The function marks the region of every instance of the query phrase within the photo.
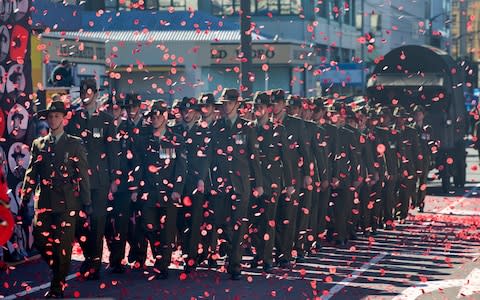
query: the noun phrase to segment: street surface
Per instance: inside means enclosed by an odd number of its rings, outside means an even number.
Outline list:
[[[480,299],[480,173],[477,153],[469,148],[467,172],[467,186],[463,189],[457,189],[446,195],[440,193],[439,181],[434,180],[429,183],[429,192],[424,213],[413,212],[407,224],[399,225],[392,231],[381,231],[374,237],[360,239],[351,243],[349,249],[337,249],[325,243],[321,252],[308,257],[306,263],[299,264],[290,272],[278,270],[273,274],[262,274],[261,270],[246,269],[243,280],[230,282],[228,274],[203,269],[186,276],[178,266],[174,266],[169,279],[165,281],[151,280],[153,270],[129,271],[121,275],[110,274],[106,269],[100,281],[83,281],[76,278],[82,255],[75,255],[65,296],[73,298],[148,299],[355,299],[425,300],[430,299]],[[0,292],[6,299],[27,298],[41,298],[48,289],[49,282],[47,265],[41,260],[37,259],[11,268],[0,275]],[[244,261],[247,265],[251,257],[246,256]]]

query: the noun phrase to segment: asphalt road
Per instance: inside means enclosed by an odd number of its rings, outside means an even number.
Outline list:
[[[429,183],[429,193],[424,214],[413,211],[407,224],[399,225],[392,231],[381,231],[376,237],[362,238],[350,244],[350,249],[337,249],[325,243],[321,251],[308,257],[305,263],[297,264],[292,271],[277,270],[274,274],[262,274],[261,270],[247,269],[243,280],[231,282],[225,272],[202,269],[187,276],[177,267],[173,265],[170,279],[163,281],[151,280],[152,270],[138,271],[128,271],[121,275],[114,275],[105,270],[100,281],[92,282],[76,278],[81,256],[76,255],[65,296],[75,298],[150,299],[263,299],[267,298],[282,299],[423,299],[480,299],[480,199],[480,172],[477,168],[478,156],[469,149],[467,179],[469,184],[463,189],[457,189],[445,195],[441,195],[438,181],[434,180]],[[0,275],[0,294],[9,299],[21,298],[39,298],[48,290],[49,274],[46,264],[41,260],[34,260],[15,267]],[[251,257],[244,257],[246,266]]]

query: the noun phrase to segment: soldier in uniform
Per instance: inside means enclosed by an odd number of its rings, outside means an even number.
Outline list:
[[[198,264],[207,256],[208,252],[204,239],[201,239],[201,234],[203,219],[203,209],[205,200],[206,182],[209,184],[209,171],[211,159],[210,135],[208,132],[207,127],[203,127],[200,121],[200,106],[195,98],[185,97],[179,105],[179,111],[182,117],[182,122],[173,128],[174,132],[183,137],[185,144],[187,159],[187,174],[183,193],[184,199],[184,206],[179,211],[179,219],[178,217],[179,231],[182,237],[184,252],[187,256],[186,260],[185,269],[187,273],[195,269]]]
[[[411,203],[416,203],[416,174],[419,173],[418,158],[420,147],[419,138],[416,130],[407,123],[408,114],[404,108],[399,106],[395,108],[393,114],[396,119],[395,126],[395,130],[398,141],[400,158],[399,181],[399,204],[397,207],[398,213],[397,213],[402,223],[406,220]]]
[[[254,111],[256,118],[255,127],[257,138],[255,145],[259,152],[263,183],[265,194],[261,197],[252,199],[251,212],[253,228],[252,241],[256,250],[256,254],[253,265],[255,267],[263,262],[263,270],[267,272],[271,272],[273,265],[273,248],[275,241],[275,231],[276,227],[275,222],[278,202],[283,189],[292,190],[292,178],[293,168],[290,157],[286,132],[284,126],[280,124],[274,124],[271,119],[272,105],[270,99],[271,95],[266,92],[257,92],[254,96],[253,100],[254,106]]]
[[[217,232],[221,231],[220,238],[225,241],[229,260],[228,271],[233,281],[241,278],[241,262],[243,251],[244,236],[246,232],[249,200],[252,193],[250,179],[254,177],[256,186],[253,190],[253,195],[260,198],[263,194],[263,188],[262,175],[259,160],[258,150],[255,146],[257,139],[255,131],[250,122],[239,117],[238,110],[242,101],[239,92],[235,89],[224,89],[218,102],[222,103],[223,118],[218,121],[213,130],[212,139],[213,154],[212,163],[212,179],[216,195],[213,201]]]
[[[303,186],[300,190],[298,207],[297,208],[297,216],[294,220],[295,230],[293,238],[294,242],[294,249],[296,252],[296,262],[304,262],[306,253],[308,249],[304,249],[309,244],[307,240],[307,232],[312,231],[308,229],[310,222],[310,213],[312,204],[312,200],[315,181],[318,182],[318,174],[316,171],[315,161],[312,154],[313,146],[316,142],[311,142],[316,136],[317,131],[316,126],[307,126],[307,122],[301,118],[302,109],[304,102],[299,96],[289,95],[287,99],[287,105],[286,109],[288,115],[298,118],[302,121],[305,128],[305,140],[308,156],[303,157],[304,162],[308,167],[302,170],[304,171],[303,176],[308,176],[313,180],[310,184]]]
[[[398,202],[397,187],[397,183],[399,176],[399,168],[398,147],[398,140],[392,132],[392,122],[393,116],[390,108],[386,107],[382,107],[380,113],[380,124],[377,128],[377,134],[379,139],[382,143],[379,148],[380,152],[383,152],[385,157],[385,182],[383,190],[383,218],[382,222],[387,230],[392,230],[394,225],[393,223],[394,217],[394,209]]]
[[[212,201],[215,197],[216,193],[212,188],[212,178],[211,161],[210,165],[206,168],[207,172],[207,176],[204,183],[205,189],[204,194],[203,221],[200,226],[202,243],[207,252],[201,255],[202,259],[206,255],[208,259],[210,268],[211,267],[217,268],[217,262],[214,258],[216,250],[216,240],[214,240],[216,236],[214,232],[215,225],[214,206]],[[212,136],[212,131],[215,127],[218,115],[216,108],[217,104],[214,95],[211,93],[202,93],[198,99],[198,103],[200,110],[201,118],[199,121],[199,126],[204,130],[202,134],[207,139],[209,144]],[[210,147],[209,152],[211,156],[213,147]]]
[[[359,120],[359,128],[364,136],[365,140],[365,144],[362,148],[362,157],[367,157],[371,155],[372,164],[368,169],[370,180],[367,185],[363,185],[360,191],[361,213],[363,232],[366,237],[376,234],[380,221],[382,205],[382,191],[385,178],[385,153],[380,151],[380,147],[384,147],[384,142],[380,141],[380,136],[377,134],[378,116],[374,108],[367,112],[360,111],[358,118]]]
[[[320,146],[317,153],[313,155],[317,158],[318,169],[320,174],[325,173],[325,181],[321,181],[319,187],[316,186],[318,194],[318,198],[314,198],[312,207],[311,226],[315,244],[317,250],[321,249],[321,240],[325,235],[327,228],[327,214],[331,191],[330,192],[331,174],[331,151],[327,127],[333,126],[330,124],[326,123],[326,114],[327,110],[324,103],[324,99],[320,98],[316,98],[313,103],[314,107],[313,111],[312,120],[318,127],[319,133],[320,135],[318,141]],[[325,163],[322,168],[321,162]],[[323,154],[323,158],[319,159]]]
[[[305,189],[313,184],[310,174],[310,149],[307,145],[306,129],[304,121],[296,117],[289,115],[286,110],[288,102],[282,89],[272,90],[273,115],[274,123],[278,123],[283,125],[287,133],[287,138],[288,146],[291,150],[291,162],[293,166],[292,183],[284,183],[288,186],[292,186],[292,190],[286,193],[285,197],[280,197],[278,205],[276,239],[277,258],[280,268],[291,268],[292,252],[293,246],[297,236],[296,223],[298,208],[300,204],[299,195],[301,188]]]
[[[95,79],[86,79],[81,82],[80,91],[80,97],[82,101],[82,107],[75,111],[66,128],[66,132],[82,138],[86,148],[89,168],[92,203],[93,211],[88,224],[81,224],[78,228],[77,236],[81,245],[85,259],[79,272],[88,279],[98,280],[103,250],[103,239],[105,230],[108,195],[116,192],[119,181],[118,148],[117,150],[116,134],[113,117],[99,108],[97,100],[98,93]]]
[[[368,167],[373,164],[373,159],[369,148],[367,152],[365,145],[366,141],[365,137],[359,129],[358,124],[357,114],[354,112],[352,107],[349,106],[345,109],[347,110],[345,127],[352,132],[354,136],[352,152],[355,157],[356,164],[352,165],[359,177],[354,180],[358,184],[354,186],[353,195],[353,200],[352,207],[349,213],[350,215],[349,220],[349,228],[348,230],[350,239],[354,240],[358,238],[356,233],[360,224],[360,212],[362,199],[365,203],[365,197],[368,187],[367,179],[369,179]]]
[[[349,224],[354,198],[354,190],[359,186],[356,156],[354,152],[356,149],[354,132],[344,126],[347,112],[344,104],[338,102],[334,102],[331,108],[330,122],[336,126],[335,147],[333,152],[332,173],[332,193],[334,228],[331,235],[338,246],[342,247],[346,246],[349,238]]]
[[[424,120],[425,116],[425,109],[420,105],[416,105],[413,110],[414,116],[414,125],[419,137],[420,141],[420,153],[417,158],[417,161],[419,168],[417,176],[418,179],[417,202],[415,205],[419,209],[420,213],[424,211],[424,202],[426,197],[428,172],[429,172],[432,158],[432,148],[433,144],[432,137],[432,130],[431,125],[425,124]]]
[[[133,121],[126,116],[125,111],[125,100],[112,96],[109,100],[107,107],[108,111],[112,114],[117,133],[116,138],[118,141],[118,154],[120,167],[119,170],[119,182],[117,191],[107,203],[107,219],[105,233],[106,242],[110,252],[109,267],[113,273],[122,273],[126,270],[122,263],[125,256],[125,250],[131,213],[131,204],[136,201],[138,193],[134,178],[134,170],[138,163],[137,155],[140,154],[134,149],[133,130],[134,126]],[[128,97],[135,97],[133,94]]]
[[[65,285],[65,278],[68,274],[70,266],[72,249],[78,217],[86,218],[85,213],[91,214],[90,187],[86,151],[80,138],[72,136],[64,132],[64,120],[67,112],[64,103],[60,101],[53,101],[47,110],[39,112],[39,116],[46,117],[50,130],[47,136],[36,139],[32,145],[31,160],[25,175],[22,191],[22,210],[26,209],[32,193],[35,193],[34,243],[53,272],[53,276],[49,292],[45,296],[49,298],[63,298],[63,292]]]
[[[311,201],[308,211],[303,208],[299,218],[309,219],[307,223],[302,227],[306,230],[306,234],[300,237],[295,248],[297,252],[297,262],[302,262],[306,253],[311,250],[312,243],[318,235],[318,214],[320,202],[320,194],[325,192],[328,188],[329,184],[327,168],[327,162],[328,158],[325,151],[324,140],[325,133],[323,128],[316,123],[312,121],[314,103],[312,99],[302,99],[302,103],[300,115],[305,123],[307,138],[307,144],[310,148],[311,158],[310,176],[312,176],[313,182],[312,186],[305,190],[305,194],[310,193]]]
[[[175,133],[172,128],[167,126],[168,116],[168,105],[162,100],[157,100],[153,102],[150,112],[146,115],[151,119],[151,132],[140,145],[141,155],[139,161],[140,174],[139,197],[137,201],[142,201],[141,223],[151,247],[152,252],[155,258],[154,273],[155,279],[168,279],[168,268],[171,262],[171,256],[175,241],[176,225],[178,209],[182,204],[182,194],[187,173],[186,168],[186,160],[185,141],[182,136]]]
[[[130,213],[127,240],[130,246],[130,250],[128,256],[128,261],[131,262],[132,269],[143,269],[146,260],[147,252],[147,241],[140,223],[141,213],[141,201],[130,201]],[[133,161],[138,160],[138,155],[141,151],[138,147],[149,133],[152,127],[147,125],[147,121],[141,111],[141,99],[139,95],[135,93],[129,93],[125,96],[125,100],[123,103],[127,113],[127,122],[132,126],[130,136],[131,143],[133,154]],[[133,178],[134,182],[138,182],[137,178]],[[131,193],[135,193],[133,189]]]

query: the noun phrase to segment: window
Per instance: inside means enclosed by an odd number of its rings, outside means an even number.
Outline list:
[[[356,8],[355,4],[356,0],[317,0],[317,6],[318,16],[322,18],[327,18],[331,20],[354,26],[355,24],[355,16]]]
[[[301,13],[302,9],[301,0],[251,0],[250,5],[251,13],[260,15],[270,13],[277,15],[297,15]],[[211,0],[212,6],[212,11],[214,15],[231,15],[239,12],[240,8],[240,0]]]
[[[77,5],[79,1],[75,0],[51,0],[51,2],[57,3],[61,3],[65,5]]]
[[[105,0],[105,6],[107,9],[130,10],[134,9],[151,10],[167,10],[171,8],[180,11],[185,11],[190,9],[197,10],[198,8],[198,0]]]
[[[329,0],[319,0],[318,3],[318,13],[319,17],[326,18],[328,18],[327,17],[329,13]]]

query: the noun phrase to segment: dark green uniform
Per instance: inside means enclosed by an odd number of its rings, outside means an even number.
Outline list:
[[[394,217],[393,211],[397,203],[398,196],[397,195],[397,181],[399,177],[399,160],[397,155],[398,151],[398,140],[395,135],[393,135],[390,128],[386,127],[377,127],[376,130],[379,141],[381,141],[381,147],[384,151],[385,161],[385,182],[383,190],[383,222],[388,226],[392,225]]]
[[[280,197],[280,201],[278,206],[277,221],[276,241],[277,257],[281,263],[288,262],[291,260],[291,254],[294,243],[297,236],[296,226],[297,212],[299,205],[299,192],[302,186],[303,182],[302,174],[309,174],[310,170],[309,164],[307,160],[310,156],[310,150],[306,142],[307,139],[306,135],[305,122],[302,120],[293,116],[285,115],[284,119],[279,121],[285,128],[287,136],[287,146],[291,150],[291,161],[293,169],[292,180],[292,184],[286,183],[286,186],[294,186],[295,192],[290,196]]]
[[[373,172],[373,153],[366,136],[363,132],[356,128],[347,125],[347,128],[354,133],[355,139],[353,143],[354,147],[353,152],[355,156],[355,160],[357,163],[354,167],[358,175],[358,179],[355,179],[359,184],[354,192],[354,200],[351,212],[350,225],[349,233],[354,237],[358,228],[360,227],[361,213],[362,209],[368,206],[370,191],[369,183],[372,178]]]
[[[84,206],[91,205],[89,176],[85,149],[80,139],[64,133],[55,144],[50,135],[36,139],[32,144],[30,164],[26,172],[23,187],[22,203],[28,204],[31,194],[35,192],[35,215],[33,235],[35,245],[52,270],[53,274],[50,290],[58,294],[62,293],[65,282],[65,278],[68,274],[70,266],[72,249],[77,225],[78,213]]]
[[[408,215],[408,211],[411,203],[416,203],[416,196],[415,181],[418,168],[418,158],[420,147],[418,135],[415,129],[407,125],[395,132],[398,140],[400,160],[399,176],[400,174],[399,183],[399,204],[397,207],[398,211],[398,215],[401,220],[405,220]]]
[[[327,171],[329,175],[330,186],[326,193],[329,196],[325,196],[327,200],[327,209],[325,219],[325,229],[327,229],[327,236],[328,240],[333,240],[334,223],[333,225],[334,214],[333,207],[329,202],[333,202],[332,191],[333,167],[335,160],[336,146],[337,128],[334,124],[326,123],[322,125],[325,129],[325,142],[326,146],[325,150],[328,161],[328,167]]]
[[[379,226],[382,214],[383,204],[382,192],[385,180],[385,153],[379,151],[379,145],[384,146],[384,142],[381,140],[376,127],[369,126],[364,133],[366,136],[366,147],[364,151],[372,153],[373,165],[370,173],[373,177],[374,183],[367,189],[361,191],[361,195],[363,227],[364,232],[369,232],[366,234],[375,233]]]
[[[112,116],[103,111],[96,111],[90,116],[86,109],[81,108],[73,113],[73,115],[66,128],[66,132],[79,137],[83,140],[87,153],[87,158],[89,167],[91,195],[92,199],[93,212],[90,218],[89,226],[79,226],[78,238],[85,257],[85,261],[82,265],[81,272],[85,274],[88,270],[93,277],[98,277],[98,272],[101,265],[101,259],[103,251],[103,240],[105,229],[107,199],[110,185],[118,178],[118,151],[116,139],[116,133]]]
[[[256,249],[256,259],[264,262],[264,266],[272,266],[272,262],[273,248],[275,240],[275,222],[278,202],[285,184],[292,185],[292,179],[293,167],[291,163],[290,154],[291,150],[288,147],[287,135],[283,125],[268,122],[264,125],[256,124],[254,128],[256,129],[257,139],[255,146],[258,149],[263,181],[264,192],[263,196],[252,200],[251,212],[253,228],[252,229],[252,241],[253,245]]]
[[[147,254],[147,246],[148,244],[141,223],[141,211],[143,202],[138,200],[135,202],[131,202],[131,209],[130,207],[131,216],[129,219],[128,238],[128,242],[130,246],[128,257],[129,262],[133,263],[135,269],[143,267],[145,263]],[[146,124],[146,120],[141,116],[136,125],[133,120],[130,119],[133,125],[132,132],[132,143],[134,154],[133,158],[138,160],[142,152],[141,145],[151,132],[151,128]],[[135,171],[133,180],[136,180],[136,185],[138,188],[139,179],[140,175],[137,176]]]
[[[188,197],[189,201],[185,201],[184,207],[180,209],[179,213],[178,222],[179,231],[182,236],[184,254],[187,254],[187,266],[194,267],[204,259],[208,253],[208,244],[205,240],[201,238],[201,232],[206,230],[203,220],[205,200],[205,192],[209,192],[207,186],[211,186],[209,175],[209,171],[212,155],[210,144],[211,138],[211,133],[207,125],[201,122],[198,122],[189,128],[184,124],[177,125],[173,128],[174,132],[182,136],[185,142],[185,146],[187,159],[187,174],[185,184],[185,188],[182,194],[184,197]],[[201,192],[197,190],[199,180],[204,181],[205,191]],[[201,241],[201,247],[198,246]]]
[[[348,229],[353,205],[354,197],[353,189],[354,182],[358,180],[358,172],[356,167],[358,164],[355,152],[357,148],[355,141],[355,135],[353,131],[345,127],[338,127],[335,139],[335,147],[333,167],[332,177],[340,180],[339,185],[332,190],[332,198],[334,213],[334,230],[333,237],[337,242],[342,243],[348,240],[349,236]]]
[[[215,219],[215,228],[223,230],[220,236],[229,246],[229,265],[228,270],[232,277],[237,276],[241,271],[240,265],[243,253],[242,245],[247,227],[247,220],[249,201],[252,189],[250,180],[256,179],[256,186],[263,186],[258,150],[255,146],[257,136],[250,122],[238,116],[232,125],[229,120],[219,119],[212,131],[212,144],[213,148],[212,165],[212,179],[215,196],[213,200]]]
[[[185,142],[182,136],[174,133],[172,129],[167,127],[163,136],[159,137],[150,134],[143,142],[141,148],[140,166],[141,174],[140,192],[138,201],[142,202],[141,223],[151,247],[153,255],[156,259],[155,264],[155,272],[159,272],[162,277],[166,278],[171,260],[171,256],[175,241],[177,214],[181,203],[174,203],[171,197],[172,192],[182,193],[184,189],[185,179],[187,173],[186,168],[186,161]]]
[[[298,257],[304,256],[305,252],[309,251],[311,243],[310,240],[317,236],[318,232],[317,221],[318,223],[318,215],[320,196],[320,188],[321,182],[327,180],[326,159],[324,148],[322,145],[323,139],[323,135],[321,129],[316,123],[308,121],[304,121],[306,130],[306,143],[311,155],[308,160],[310,163],[307,174],[302,174],[305,176],[311,176],[313,181],[312,185],[302,190],[303,198],[302,206],[298,208],[297,219],[297,232],[298,236],[295,242],[295,248]]]
[[[329,149],[326,140],[327,131],[324,127],[317,124],[315,124],[316,128],[316,132],[312,140],[312,152],[316,168],[318,175],[317,180],[314,184],[314,188],[312,201],[312,205],[309,229],[310,227],[312,237],[311,241],[316,243],[316,249],[320,248],[321,236],[326,231],[326,218],[330,195],[330,191],[329,186],[322,189],[322,182],[326,181],[329,183],[331,179],[331,175],[330,164],[328,155]]]
[[[417,175],[418,179],[417,200],[416,206],[423,212],[424,205],[427,189],[427,180],[432,158],[432,152],[431,147],[433,146],[432,135],[431,130],[432,132],[431,126],[428,125],[422,126],[415,125],[416,130],[419,137],[420,145],[420,155],[418,156],[417,163],[419,167],[418,173]]]
[[[119,182],[117,192],[113,194],[113,198],[107,201],[107,219],[105,233],[106,240],[110,253],[110,267],[115,272],[121,272],[122,261],[125,256],[125,250],[131,213],[131,196],[132,192],[136,192],[136,182],[134,179],[134,170],[137,164],[138,159],[135,157],[140,154],[133,148],[133,123],[129,120],[124,120],[120,119],[116,129],[117,133],[119,163],[120,167],[118,177]]]

